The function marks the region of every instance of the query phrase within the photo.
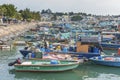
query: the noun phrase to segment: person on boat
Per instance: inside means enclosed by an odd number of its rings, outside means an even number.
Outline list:
[[[24,50],[30,50],[32,48],[28,45],[27,44],[24,48]]]
[[[41,46],[39,42],[36,47],[41,48],[39,47]]]
[[[19,64],[21,64],[21,61],[19,57],[17,60],[18,65]]]
[[[99,53],[102,55],[104,55],[104,52],[102,46],[99,44],[95,46],[93,46],[99,49]]]
[[[46,45],[48,49],[49,46],[49,41],[45,41],[45,47]]]
[[[28,46],[26,46],[25,45],[24,50],[27,50],[28,48]]]
[[[57,51],[61,51],[61,46],[59,44],[56,49]]]
[[[34,50],[31,54],[31,58],[36,58],[36,55]]]
[[[45,40],[44,41],[44,47],[47,48],[47,44]]]

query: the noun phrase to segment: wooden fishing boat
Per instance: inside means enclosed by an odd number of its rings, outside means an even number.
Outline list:
[[[19,45],[17,46],[22,45],[26,45],[26,42],[24,41],[15,41],[14,40],[13,45]]]
[[[14,66],[16,71],[33,71],[34,73],[34,71],[49,72],[56,72],[70,70],[75,68],[79,66],[79,61],[75,61],[61,60],[57,61],[59,60],[29,60],[24,62],[23,62],[20,64],[15,64]]]
[[[104,57],[98,56],[100,57],[94,57],[90,58],[90,61],[95,62],[93,63],[98,64],[108,66],[120,67],[120,57],[116,56],[102,56]]]
[[[0,50],[11,50],[12,46],[8,45],[0,45]]]

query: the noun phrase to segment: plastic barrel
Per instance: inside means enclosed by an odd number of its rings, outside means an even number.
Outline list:
[[[49,49],[45,49],[45,52],[50,52],[50,50]]]
[[[99,49],[95,47],[93,49],[93,53],[99,53]]]
[[[68,52],[67,48],[65,46],[63,49],[63,52]]]
[[[45,52],[45,48],[43,48],[39,49],[43,52]]]
[[[58,64],[58,60],[51,60],[51,62],[49,63],[54,64]]]
[[[35,58],[35,54],[33,52],[31,55],[31,58]]]
[[[53,45],[51,44],[50,43],[49,48],[53,48]]]
[[[69,47],[69,51],[73,51],[74,50],[73,47]]]

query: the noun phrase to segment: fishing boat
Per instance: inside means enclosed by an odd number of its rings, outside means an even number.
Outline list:
[[[102,42],[101,45],[104,49],[112,49],[116,50],[116,49],[120,48],[120,42],[119,44],[117,43],[112,42],[114,43],[111,42],[107,43],[108,42]]]
[[[87,45],[80,42],[78,42],[77,45],[78,45],[77,48],[73,47],[68,47],[70,48],[65,47],[60,51],[55,50],[47,51],[50,49],[46,50],[45,48],[45,52],[48,53],[52,53],[50,52],[61,54],[69,54],[73,56],[74,57],[76,57],[80,59],[81,58],[88,58],[86,59],[96,56],[100,56],[101,54],[100,47],[99,49],[97,44],[90,44],[88,45],[87,43]],[[19,50],[20,52],[23,56],[24,57],[26,57],[29,53],[33,53],[32,52],[31,50],[27,50],[21,49],[23,50]]]
[[[56,72],[65,71],[77,68],[79,65],[79,61],[75,61],[63,60],[45,60],[41,59],[43,60],[31,60],[25,61],[20,64],[15,64],[14,66],[16,71],[30,71],[35,72],[33,71],[47,72]]]
[[[51,43],[53,46],[50,50],[48,46],[47,49],[48,49],[52,52],[54,52],[66,54],[72,54],[72,55],[77,57],[80,58],[90,58],[96,56],[100,56],[101,54],[101,48],[100,48],[101,46],[99,45],[101,41],[101,39],[100,32],[96,31],[89,31],[81,32],[82,31],[78,32],[80,33],[76,32],[76,36],[74,35],[71,37],[77,37],[76,38],[76,40],[74,40],[74,38],[73,39],[75,43],[63,43],[59,41],[59,44],[53,45],[55,44]],[[23,49],[24,50],[20,50],[20,53],[24,56],[22,57],[26,57],[26,54],[27,56],[30,52]],[[57,46],[61,46],[61,48],[59,49],[57,49]],[[41,49],[41,47],[38,48]],[[45,50],[45,45],[44,48]],[[46,49],[45,51],[47,51]]]
[[[116,49],[120,48],[120,40],[118,39],[120,39],[119,35],[120,37],[120,32],[103,32],[101,33],[103,37],[101,44],[101,46],[105,49]]]
[[[14,45],[20,46],[21,45],[26,45],[26,42],[24,41],[14,41],[13,44]]]
[[[90,61],[95,62],[93,63],[98,64],[108,66],[120,67],[120,56],[102,56],[104,57],[98,56],[100,57],[94,57],[90,58]]]
[[[0,50],[11,50],[12,46],[8,45],[0,45]]]
[[[88,58],[86,59],[96,56],[100,56],[101,55],[101,51],[102,49],[100,45],[101,39],[101,35],[100,37],[99,32],[94,32],[96,31],[93,32],[89,31],[87,32],[88,31],[84,32],[76,33],[79,34],[75,37],[77,37],[76,41],[77,40],[75,43],[75,46],[74,44],[71,46],[69,46],[63,47],[61,51],[58,51],[58,53],[70,54],[79,58]]]

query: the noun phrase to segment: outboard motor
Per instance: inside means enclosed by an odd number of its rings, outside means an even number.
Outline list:
[[[21,64],[20,59],[19,57],[18,59],[17,59],[13,62],[8,63],[8,66],[12,66],[17,63],[20,64]]]
[[[9,66],[13,66],[16,62],[17,64],[17,60],[13,62],[11,62],[7,65]]]

